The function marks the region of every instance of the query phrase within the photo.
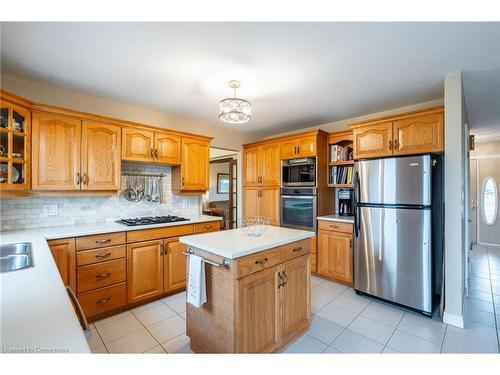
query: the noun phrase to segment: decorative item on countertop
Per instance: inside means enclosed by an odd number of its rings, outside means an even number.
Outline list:
[[[247,236],[252,237],[259,237],[263,235],[266,231],[270,222],[270,218],[261,216],[255,216],[253,217],[246,217],[242,220],[241,225],[242,230]]]

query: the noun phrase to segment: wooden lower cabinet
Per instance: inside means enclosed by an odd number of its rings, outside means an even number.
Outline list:
[[[155,240],[151,241],[141,242],[127,245],[127,303],[133,303],[163,294],[163,240]]]
[[[318,274],[346,283],[352,284],[353,280],[353,250],[352,245],[353,237],[352,233],[348,233],[336,231],[320,230],[318,232]]]
[[[65,286],[69,286],[76,293],[77,288],[76,275],[76,253],[75,238],[67,238],[65,239],[49,240],[48,243],[49,247],[62,279]]]
[[[170,239],[165,239],[164,244],[164,291],[166,292],[184,288],[186,285],[186,256],[182,253],[187,251],[187,245],[180,243],[178,238],[172,238]]]

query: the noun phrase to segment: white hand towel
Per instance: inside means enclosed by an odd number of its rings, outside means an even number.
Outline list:
[[[199,308],[207,301],[206,292],[205,265],[201,257],[191,254],[189,257],[189,272],[188,279],[187,298],[187,302],[195,307]]]

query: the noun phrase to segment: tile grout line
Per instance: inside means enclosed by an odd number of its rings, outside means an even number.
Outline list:
[[[448,329],[448,324],[446,324],[445,331],[440,348],[440,352],[438,353],[442,354],[444,344]]]
[[[132,314],[153,338],[158,344],[160,346],[163,348],[161,344],[161,342],[160,344],[154,335],[153,335],[143,323],[135,314],[132,310],[129,310]],[[146,350],[150,350],[154,348],[154,347],[152,348]],[[141,352],[141,354],[144,353],[146,352]],[[147,308],[146,310],[142,310],[144,311],[148,310]],[[161,319],[160,322],[162,321]],[[157,345],[154,346],[156,347]],[[161,302],[163,302],[162,300]]]
[[[109,354],[109,351],[106,345],[105,344],[103,339],[98,330],[96,325],[95,325],[93,321],[92,323],[93,325],[95,330],[101,341],[103,346],[105,347],[107,353]],[[92,349],[91,350],[92,352]]]
[[[406,311],[403,311],[403,314],[399,320],[391,335],[384,346],[381,353],[386,349],[388,344],[392,338],[400,324],[406,314]],[[394,350],[396,350],[391,347],[388,347]]]

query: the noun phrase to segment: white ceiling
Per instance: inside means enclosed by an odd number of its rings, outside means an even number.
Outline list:
[[[226,83],[233,78],[243,82],[237,95],[252,101],[253,120],[247,125],[225,125],[229,128],[264,134],[271,134],[396,108],[443,97],[443,75],[463,70],[470,126],[485,134],[500,133],[499,97],[500,23],[1,23],[1,70],[5,73],[149,108],[217,122],[217,103],[221,98],[233,95]]]

